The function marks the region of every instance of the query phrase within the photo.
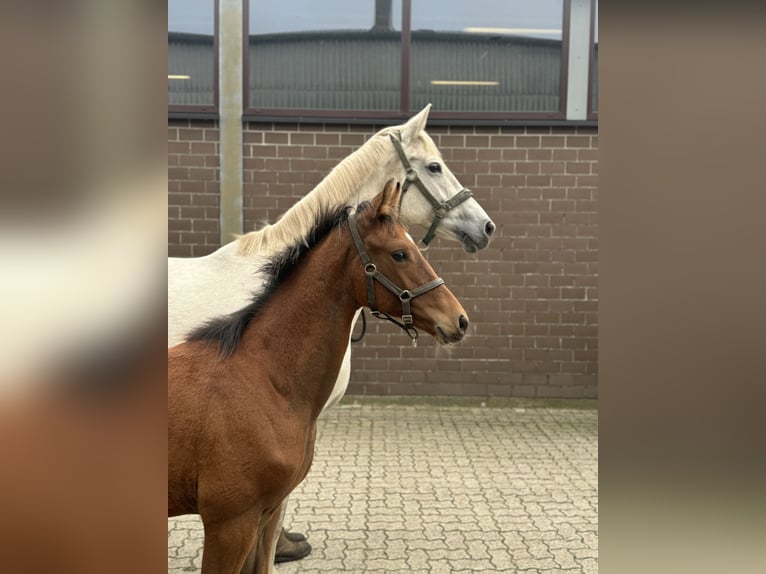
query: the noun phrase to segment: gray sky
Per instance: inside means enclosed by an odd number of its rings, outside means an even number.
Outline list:
[[[562,0],[412,0],[412,29],[431,29],[443,31],[458,31],[467,27],[494,28],[560,29],[562,24]],[[367,29],[373,24],[374,0],[267,0],[250,2],[250,32],[256,34],[261,33],[337,29]],[[168,30],[212,34],[213,0],[168,0]],[[393,24],[396,30],[401,28],[401,0],[393,0]],[[533,34],[548,37],[561,37],[549,34]]]

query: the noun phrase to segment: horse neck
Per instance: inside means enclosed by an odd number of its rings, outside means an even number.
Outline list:
[[[350,234],[335,230],[302,258],[290,276],[275,292],[256,320],[251,323],[243,334],[238,351],[232,356],[232,360],[242,361],[243,372],[262,372],[279,394],[290,397],[291,405],[301,404],[310,410],[313,418],[319,415],[335,384],[348,343],[348,336],[356,310],[361,306],[358,293],[349,280],[349,266],[354,255]]]
[[[339,164],[311,191],[281,216],[278,221],[259,230],[241,236],[238,240],[238,254],[243,255],[252,255],[271,256],[298,242],[302,241],[319,213],[328,211],[340,205],[354,204],[371,199],[382,189],[385,182],[392,177],[400,177],[403,173],[403,169],[393,147],[387,138],[374,137],[355,152],[348,156]]]

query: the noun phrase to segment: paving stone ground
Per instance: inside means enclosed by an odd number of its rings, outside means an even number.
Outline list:
[[[500,572],[532,574],[596,574],[598,553],[597,410],[587,409],[446,406],[435,404],[356,403],[350,399],[328,411],[320,420],[315,459],[308,476],[290,497],[285,523],[290,530],[306,533],[314,551],[303,560],[279,565],[279,574],[343,572],[371,574],[490,574]],[[203,532],[197,515],[168,519],[168,573],[200,572]]]

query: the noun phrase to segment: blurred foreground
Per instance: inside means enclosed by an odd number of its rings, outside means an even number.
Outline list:
[[[5,111],[0,159],[0,462],[0,572],[17,573],[161,572],[165,569],[161,522],[165,507],[166,457],[165,324],[166,256],[165,49],[165,4],[81,0],[53,3],[5,1],[0,8],[0,61],[4,74],[0,103]]]

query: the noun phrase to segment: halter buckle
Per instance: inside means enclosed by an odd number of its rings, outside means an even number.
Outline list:
[[[413,323],[413,315],[409,314],[405,315],[402,315],[402,320],[403,324],[408,325],[414,324]]]
[[[404,328],[407,334],[410,336],[412,345],[413,348],[417,347],[417,342],[419,334],[414,326],[405,326]]]

